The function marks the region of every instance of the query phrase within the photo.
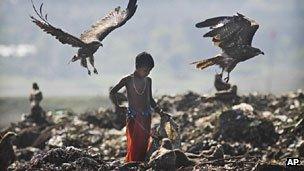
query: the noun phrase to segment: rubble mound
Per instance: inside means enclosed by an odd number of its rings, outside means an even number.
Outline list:
[[[239,110],[227,110],[222,113],[219,118],[220,132],[221,135],[224,140],[241,141],[249,142],[254,146],[266,146],[274,144],[278,140],[278,135],[275,130],[275,128],[272,122],[265,119],[251,118],[245,115],[243,111]]]
[[[304,93],[300,90],[279,96],[255,93],[238,96],[233,100],[218,98],[218,94],[214,95],[203,95],[192,92],[173,96],[163,95],[156,101],[164,110],[170,113],[175,124],[165,124],[161,126],[158,114],[153,114],[153,124],[162,136],[166,131],[166,137],[176,141],[179,154],[183,154],[181,160],[189,158],[193,161],[191,165],[176,165],[176,170],[266,170],[270,168],[285,168],[286,158],[299,157],[300,161],[304,161],[303,154],[304,145],[303,141],[304,131]],[[126,154],[125,119],[125,113],[116,113],[111,109],[101,109],[97,111],[91,111],[81,114],[68,110],[56,110],[46,112],[44,120],[48,122],[44,124],[38,124],[32,120],[26,118],[20,122],[11,124],[11,126],[0,132],[0,137],[9,132],[14,132],[18,135],[12,141],[16,157],[15,161],[9,166],[8,170],[98,170],[152,170],[143,163],[124,163],[124,158]],[[175,132],[179,133],[178,137]]]
[[[34,170],[38,169],[47,170],[57,170],[59,171],[64,170],[68,171],[69,170],[88,170],[88,171],[92,170],[92,171],[100,169],[106,169],[107,165],[98,157],[93,157],[88,154],[82,150],[76,148],[71,146],[72,147],[68,147],[58,148],[52,149],[44,153],[36,155],[30,160],[28,169],[26,170]]]

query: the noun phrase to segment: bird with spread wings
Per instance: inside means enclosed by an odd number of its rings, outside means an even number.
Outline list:
[[[79,48],[77,54],[72,58],[70,62],[74,62],[80,60],[81,65],[87,69],[89,76],[91,72],[88,67],[87,62],[87,58],[94,69],[94,73],[98,74],[97,70],[94,65],[94,53],[98,50],[100,46],[103,46],[101,42],[107,35],[117,28],[121,27],[123,25],[135,14],[137,7],[137,0],[129,0],[128,5],[126,9],[122,9],[118,7],[111,11],[103,18],[98,21],[92,25],[90,29],[81,34],[80,38],[74,36],[64,31],[59,28],[57,28],[50,24],[47,18],[47,13],[45,16],[42,11],[43,3],[40,5],[39,13],[32,1],[33,8],[39,19],[32,16],[30,16],[33,22],[45,32],[55,37],[59,41],[63,44],[66,44]]]
[[[243,62],[260,54],[265,54],[260,49],[252,47],[252,41],[255,34],[259,26],[254,20],[250,19],[239,13],[237,15],[231,16],[224,16],[211,18],[204,21],[196,24],[196,28],[201,28],[208,27],[212,30],[205,34],[204,37],[212,37],[213,45],[220,47],[222,51],[222,53],[215,56],[215,57],[191,63],[196,65],[196,68],[201,69],[201,70],[213,65],[219,65],[222,69],[222,75],[225,70],[229,75],[225,79],[227,83],[230,77],[230,73],[235,67],[239,62]]]

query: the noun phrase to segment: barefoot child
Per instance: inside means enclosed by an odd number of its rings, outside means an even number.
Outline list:
[[[161,113],[161,109],[157,105],[155,101],[152,96],[151,86],[152,84],[152,79],[148,76],[150,72],[154,66],[154,61],[151,55],[145,52],[141,52],[136,58],[136,68],[133,74],[127,76],[121,79],[121,81],[115,86],[114,86],[110,92],[110,97],[115,106],[118,111],[127,111],[127,122],[126,126],[127,146],[127,154],[125,160],[126,162],[137,161],[144,161],[149,144],[151,124],[151,108],[153,108],[157,113]],[[126,87],[129,107],[126,110],[126,107],[119,106],[116,97],[117,92],[123,87]]]

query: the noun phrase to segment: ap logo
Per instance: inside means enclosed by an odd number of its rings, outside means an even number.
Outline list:
[[[300,164],[300,162],[299,158],[287,158],[286,165],[287,166],[295,166]]]

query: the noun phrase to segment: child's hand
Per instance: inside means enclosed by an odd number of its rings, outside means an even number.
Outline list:
[[[158,137],[156,129],[153,129],[152,127],[151,131],[150,135],[151,133],[151,137],[156,138]]]

